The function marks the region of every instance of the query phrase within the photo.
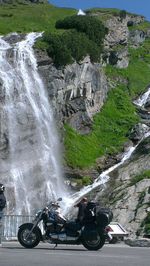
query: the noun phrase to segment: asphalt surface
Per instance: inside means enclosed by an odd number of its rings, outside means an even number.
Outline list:
[[[54,266],[110,266],[150,266],[150,248],[146,248],[130,247],[124,244],[117,244],[113,245],[107,244],[99,251],[89,251],[85,249],[82,245],[78,246],[66,245],[60,245],[54,249],[54,245],[51,245],[47,243],[43,243],[39,244],[36,248],[32,249],[26,249],[20,246],[20,244],[16,242],[5,242],[1,248],[0,246],[0,266]]]

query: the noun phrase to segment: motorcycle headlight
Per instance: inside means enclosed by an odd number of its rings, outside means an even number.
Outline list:
[[[38,211],[35,215],[36,219],[37,218],[40,216],[41,212],[41,211],[42,210]]]

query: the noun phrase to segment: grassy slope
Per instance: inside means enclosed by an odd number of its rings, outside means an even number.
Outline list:
[[[67,126],[66,128],[66,137],[65,141],[66,149],[66,159],[69,165],[73,167],[77,167],[81,168],[88,167],[96,162],[96,158],[105,154],[120,151],[124,143],[127,139],[128,132],[135,123],[139,120],[135,113],[135,109],[132,103],[132,99],[136,97],[141,93],[144,92],[147,85],[150,84],[150,52],[149,54],[150,46],[150,38],[144,42],[144,43],[140,48],[136,49],[129,49],[130,53],[130,63],[127,69],[118,69],[112,66],[108,65],[106,68],[106,73],[109,78],[113,81],[120,76],[121,79],[126,79],[128,82],[127,86],[119,84],[109,93],[108,98],[101,112],[94,117],[94,120],[92,133],[87,136],[80,135]]]
[[[150,60],[149,51],[150,43],[148,40],[142,47],[136,50],[130,50],[131,56],[131,61],[129,67],[123,70],[119,70],[107,65],[106,72],[110,79],[114,80],[119,75],[128,80],[128,88],[120,84],[114,90],[109,93],[108,99],[101,112],[94,117],[93,129],[90,135],[82,136],[67,126],[65,126],[66,131],[65,142],[66,152],[65,154],[66,160],[70,166],[83,168],[91,165],[95,163],[96,158],[105,154],[116,152],[121,149],[127,138],[127,134],[129,130],[137,120],[134,107],[131,102],[131,99],[143,91],[150,82],[150,77],[149,73],[150,67]],[[6,34],[12,32],[19,32],[23,33],[33,31],[49,31],[53,32],[57,30],[54,27],[56,20],[75,14],[76,14],[76,10],[70,9],[57,8],[49,4],[35,5],[36,4],[25,5],[0,5],[0,34]],[[100,17],[105,19],[112,15],[112,13],[119,11],[117,10],[107,10],[101,10]]]
[[[54,30],[55,32],[55,24],[56,20],[75,14],[76,14],[77,10],[69,9],[57,8],[49,4],[29,4],[27,5],[21,4],[19,5],[0,5],[0,34],[6,34],[12,32],[19,32],[24,33],[34,31],[45,31],[49,30],[53,32]]]
[[[105,154],[111,154],[115,152],[120,151],[124,143],[127,139],[127,134],[129,130],[138,120],[138,119],[135,113],[135,109],[131,102],[130,98],[126,92],[126,88],[123,86],[119,86],[110,92],[107,100],[101,112],[95,115],[93,123],[93,129],[91,134],[83,136],[77,133],[72,129],[66,125],[66,136],[65,140],[66,152],[66,160],[69,165],[73,167],[77,167],[81,168],[88,167],[95,163],[95,159]]]

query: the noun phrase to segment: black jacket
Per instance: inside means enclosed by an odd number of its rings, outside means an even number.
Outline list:
[[[85,211],[87,204],[82,202],[80,202],[76,205],[78,208],[77,221],[79,222],[83,222],[84,217],[85,213]]]
[[[4,193],[2,193],[4,192],[0,193],[0,211],[1,211],[5,208],[6,204],[6,199]]]

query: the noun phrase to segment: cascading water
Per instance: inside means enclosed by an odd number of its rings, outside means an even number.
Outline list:
[[[0,158],[1,166],[0,173],[6,186],[11,189],[9,195],[7,195],[8,203],[13,202],[13,207],[15,204],[15,210],[12,210],[10,205],[8,208],[18,214],[26,213],[30,214],[32,210],[45,204],[46,201],[54,199],[61,196],[64,198],[66,209],[74,204],[80,198],[97,187],[106,183],[109,178],[108,174],[127,160],[138,146],[132,147],[123,155],[121,162],[117,164],[105,171],[95,180],[93,184],[84,188],[73,195],[67,196],[63,184],[60,166],[59,149],[59,144],[53,119],[53,115],[48,100],[43,83],[37,71],[36,61],[32,47],[36,38],[42,34],[29,33],[25,40],[10,46],[1,37],[0,42],[0,76],[1,90],[0,119],[1,123],[0,134],[0,143],[3,149],[7,148],[7,153]],[[150,89],[145,94],[134,103],[140,106],[143,106],[150,94]],[[13,60],[8,60],[8,55],[10,51],[13,56]],[[150,132],[147,132],[144,137],[150,135]]]
[[[136,100],[134,102],[135,105],[142,107],[144,106],[146,102],[150,95],[150,88],[148,88],[148,90]]]
[[[13,201],[14,209],[11,209],[11,202],[8,207],[8,212],[12,211],[17,214],[21,214],[25,213],[30,214],[33,209],[43,206],[46,202],[61,196],[65,194],[60,166],[60,162],[59,153],[60,149],[52,112],[45,90],[43,83],[37,71],[37,64],[32,47],[36,39],[41,36],[41,33],[31,33],[26,36],[26,39],[13,45],[9,45],[1,37],[0,42],[0,67],[1,95],[0,114],[1,118],[0,139],[0,143],[5,144],[8,150],[5,156],[5,160],[1,158],[1,167],[0,172],[2,180],[4,180],[5,186],[10,189],[10,193],[7,193],[7,199],[8,203]],[[11,60],[7,59],[11,53]]]
[[[118,163],[108,169],[102,173],[100,175],[94,182],[92,185],[89,185],[85,187],[79,191],[70,196],[66,203],[66,208],[64,209],[64,213],[68,213],[70,210],[70,209],[75,203],[76,202],[85,195],[92,191],[94,189],[100,186],[104,187],[104,186],[110,178],[108,174],[112,172],[113,170],[117,168],[121,165],[127,160],[128,160],[134,151],[141,142],[141,141],[149,136],[150,136],[150,129],[148,126],[144,125],[143,124],[143,128],[145,128],[145,133],[143,137],[138,143],[136,146],[133,146],[129,147],[127,151],[123,154],[122,155],[122,160]],[[140,107],[144,107],[144,106],[148,99],[150,95],[150,87],[147,92],[146,92],[140,97],[136,100],[135,99],[134,104]]]

